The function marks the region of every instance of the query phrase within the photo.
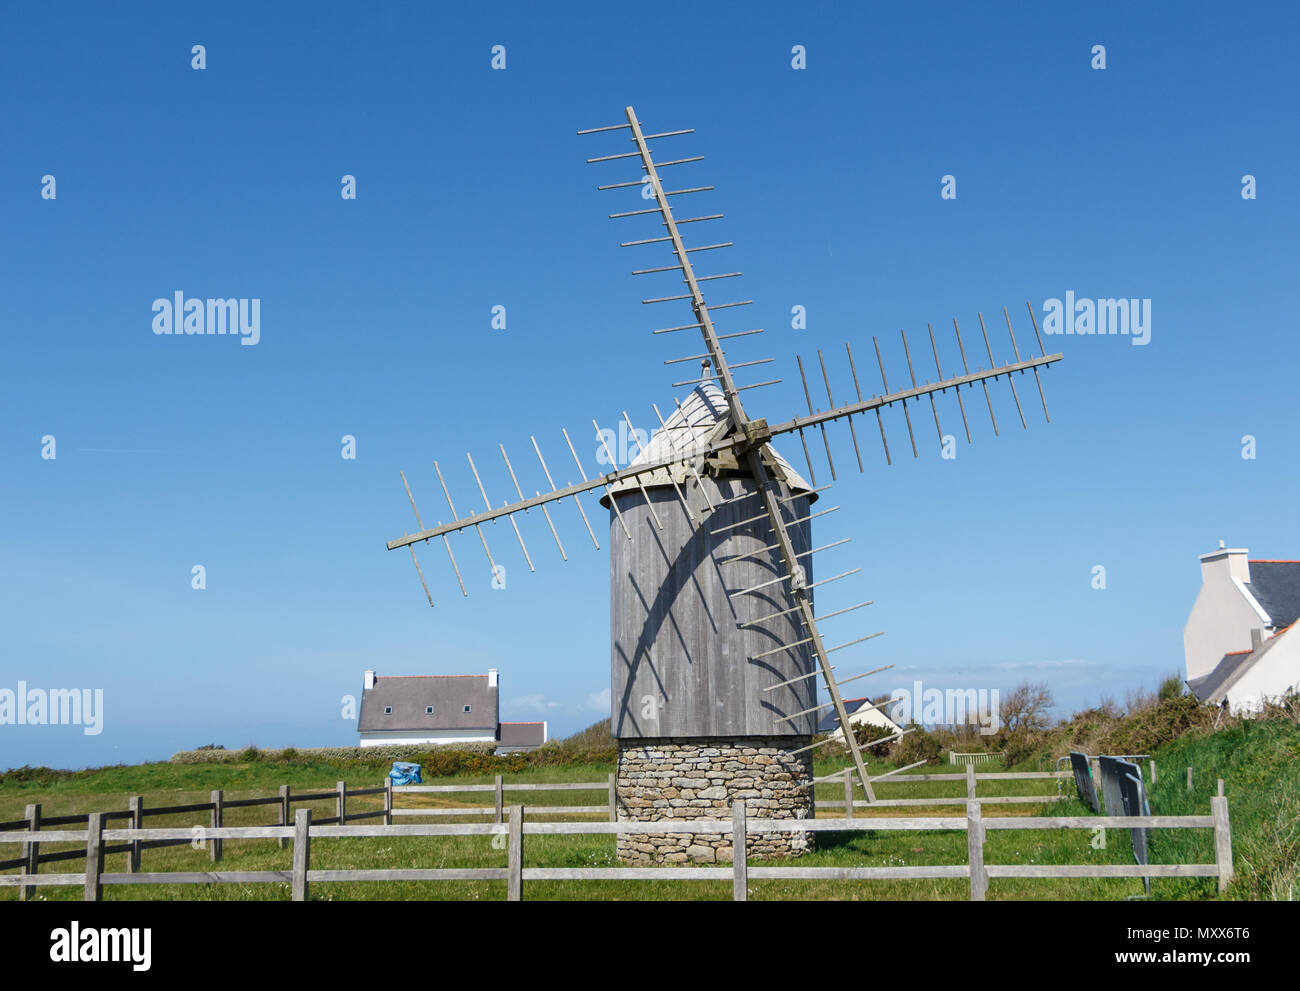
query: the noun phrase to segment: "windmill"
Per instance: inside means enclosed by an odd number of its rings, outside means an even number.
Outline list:
[[[702,156],[654,159],[651,143],[693,133],[691,129],[645,134],[631,106],[625,123],[579,131],[579,135],[626,133],[634,150],[587,159],[592,164],[638,160],[641,177],[599,186],[600,190],[638,191],[643,207],[610,214],[611,220],[657,219],[661,227],[620,247],[669,247],[672,263],[637,269],[633,275],[679,275],[684,289],[641,301],[647,305],[687,303],[690,322],[655,329],[654,334],[699,333],[704,351],[665,360],[668,366],[698,362],[699,376],[671,383],[692,390],[667,418],[653,405],[657,433],[620,469],[605,433],[593,419],[598,446],[611,470],[588,473],[567,430],[561,432],[580,479],[559,485],[535,437],[529,437],[548,489],[527,497],[504,446],[498,447],[517,498],[494,507],[472,455],[466,456],[485,508],[459,517],[438,461],[433,464],[452,519],[426,528],[406,477],[401,478],[419,529],[387,542],[388,549],[408,548],[430,605],[434,603],[414,546],[441,540],[463,594],[469,594],[449,537],[472,530],[494,576],[499,570],[486,534],[498,521],[508,520],[530,571],[535,569],[518,523],[522,515],[540,509],[562,558],[568,556],[551,510],[572,501],[596,550],[601,548],[581,497],[595,494],[610,514],[612,731],[619,741],[620,817],[639,818],[727,816],[732,797],[745,797],[772,816],[800,817],[812,810],[812,738],[819,712],[832,711],[856,779],[868,803],[876,800],[840,686],[884,669],[838,679],[830,655],[881,635],[876,632],[827,646],[814,611],[814,589],[850,577],[861,568],[813,581],[812,558],[847,539],[813,547],[811,521],[835,511],[810,509],[829,485],[818,486],[806,434],[820,432],[833,482],[837,478],[827,426],[847,424],[860,472],[864,470],[854,417],[876,419],[886,464],[893,464],[881,411],[901,406],[914,458],[919,454],[910,409],[928,400],[941,445],[945,442],[935,395],[954,393],[968,442],[972,439],[962,391],[981,386],[996,435],[998,428],[988,382],[1007,379],[1023,427],[1027,426],[1013,377],[1032,372],[1047,416],[1039,370],[1063,357],[1045,353],[1033,309],[1029,309],[1041,355],[1021,356],[1008,311],[1004,312],[1015,361],[997,365],[982,314],[979,320],[989,367],[972,370],[957,321],[952,322],[962,370],[945,376],[933,327],[928,328],[936,378],[918,383],[906,334],[900,335],[909,377],[905,387],[891,390],[879,341],[872,338],[883,392],[864,396],[851,345],[845,345],[854,398],[836,405],[823,352],[816,356],[826,393],[826,409],[815,407],[801,356],[797,360],[808,412],[777,423],[750,415],[741,394],[781,380],[737,384],[734,372],[771,363],[771,359],[731,362],[722,343],[763,333],[761,328],[719,332],[714,317],[751,304],[752,300],[706,303],[704,286],[742,273],[696,274],[693,256],[729,248],[731,242],[687,244],[681,229],[721,219],[721,213],[677,218],[671,199],[711,191],[713,186],[666,187],[660,171],[702,160]],[[725,837],[620,836],[620,855],[630,859],[722,859]],[[809,470],[806,481],[773,447],[773,439],[798,434]],[[819,618],[823,621],[849,614],[872,603],[865,601]],[[757,855],[792,852],[773,841]],[[818,678],[830,700],[816,703]],[[627,412],[623,422],[637,436]]]

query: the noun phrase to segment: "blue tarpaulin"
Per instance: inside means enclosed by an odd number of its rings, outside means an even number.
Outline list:
[[[421,767],[418,763],[402,762],[395,762],[388,776],[392,780],[394,785],[422,784]]]

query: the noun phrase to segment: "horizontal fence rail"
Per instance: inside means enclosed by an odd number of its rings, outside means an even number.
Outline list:
[[[248,833],[237,838],[270,838],[283,848],[293,839],[289,830],[296,804],[333,801],[335,815],[313,818],[314,829],[378,819],[391,827],[395,819],[490,817],[495,824],[503,824],[507,793],[597,791],[605,793],[603,805],[526,806],[527,815],[601,815],[613,823],[618,817],[616,778],[611,772],[604,781],[547,783],[509,783],[497,774],[492,784],[450,784],[394,786],[389,778],[381,787],[351,788],[339,781],[335,789],[294,793],[288,785],[281,786],[277,795],[227,800],[221,790],[212,791],[209,801],[153,807],[146,805],[142,796],[131,796],[127,808],[97,812],[104,827],[123,821],[139,830],[150,817],[206,814],[207,823],[166,831],[152,831],[147,838],[135,832],[126,843],[106,846],[99,852],[104,856],[127,853],[129,873],[140,874],[143,851],[184,845],[202,838],[214,865],[222,861],[225,834],[221,833],[226,809],[275,807],[280,833]],[[961,806],[973,800],[986,805],[1043,803],[1060,800],[1061,795],[976,797],[976,781],[1066,778],[1070,772],[988,772],[976,774],[968,764],[965,774],[905,774],[919,764],[872,776],[873,783],[967,782],[966,797],[880,799],[870,803],[852,798],[853,783],[848,772],[844,772],[845,801],[819,799],[814,805],[828,811],[842,809],[849,820],[859,808]],[[49,827],[88,826],[92,813],[45,815],[38,804],[27,806],[24,819],[0,822],[0,836],[26,830],[42,833],[24,844],[20,857],[0,860],[0,871],[22,869],[27,876],[38,875],[41,865],[86,859],[88,848],[41,852],[42,843],[84,842],[84,834],[61,838]],[[403,794],[451,795],[460,793],[493,795],[493,805],[428,808],[397,808],[393,799]],[[383,795],[383,809],[347,812],[348,798]],[[19,899],[29,898],[38,882],[20,885]],[[106,827],[106,843],[122,839]],[[272,871],[264,880],[274,881],[279,875]],[[841,779],[839,774],[815,782]]]
[[[848,768],[842,773],[844,800],[817,800],[817,806],[829,809],[845,809],[847,818],[853,818],[854,809],[927,806],[963,806],[970,802],[992,805],[1039,804],[1067,800],[1069,796],[1061,792],[1059,781],[1071,777],[1071,772],[1058,771],[1040,772],[991,772],[977,773],[972,764],[966,763],[965,773],[911,774],[906,775],[890,772],[869,778],[873,785],[880,783],[966,782],[965,796],[888,799],[878,797],[871,801],[853,800],[854,780]],[[1057,794],[1025,796],[977,796],[977,786],[980,781],[1037,780],[1043,779],[1058,780]],[[822,780],[835,780],[833,776]]]
[[[54,880],[31,880],[44,864],[126,853],[131,876],[141,874],[141,855],[145,850],[184,845],[202,838],[213,863],[221,862],[226,834],[221,831],[226,809],[275,806],[281,831],[291,826],[294,804],[333,801],[336,815],[316,820],[319,825],[382,818],[387,823],[392,823],[392,782],[380,787],[350,788],[341,780],[334,790],[294,793],[289,785],[281,785],[278,795],[226,800],[223,790],[212,790],[209,801],[162,806],[147,806],[141,796],[130,796],[127,809],[56,815],[43,815],[41,803],[27,805],[24,819],[0,822],[0,843],[13,842],[16,836],[24,837],[22,852],[19,858],[0,859],[0,870],[22,869],[28,880],[19,887],[19,900],[30,898],[36,885],[73,883],[63,879],[74,875],[51,875]],[[96,816],[107,839],[120,839],[115,830],[102,827],[124,820],[133,825],[129,842],[93,850],[86,835]],[[207,813],[208,823],[176,828],[142,831],[146,818]],[[383,809],[347,813],[349,797],[384,795]],[[41,852],[41,845],[61,842],[85,843],[84,849],[49,852]],[[293,837],[290,831],[270,835],[283,848]],[[87,831],[70,833],[57,828],[72,825],[85,827]],[[13,884],[6,878],[0,885]]]
[[[293,825],[208,827],[206,834],[214,843],[229,839],[292,840],[292,870],[246,871],[104,872],[104,857],[113,850],[130,850],[135,843],[189,841],[193,827],[107,827],[104,813],[90,813],[86,830],[11,829],[0,832],[0,843],[21,843],[30,848],[38,842],[85,842],[86,870],[77,874],[40,874],[34,871],[0,876],[0,886],[82,886],[85,900],[101,900],[103,885],[156,884],[271,883],[290,884],[293,900],[307,900],[312,882],[506,881],[508,900],[522,900],[524,881],[591,880],[732,880],[734,900],[747,900],[749,879],[865,880],[966,878],[969,882],[971,900],[985,900],[990,878],[1217,877],[1221,893],[1233,875],[1227,797],[1212,797],[1210,816],[1055,816],[983,818],[979,800],[966,802],[966,816],[813,820],[748,818],[744,801],[735,802],[729,819],[585,822],[527,822],[522,805],[509,806],[507,823],[468,823],[348,826],[336,824],[345,815],[314,822],[311,809],[297,809]],[[1056,865],[984,863],[984,847],[987,830],[1112,828],[1213,829],[1216,861],[1211,864]],[[969,857],[967,864],[864,867],[749,866],[746,839],[763,833],[873,831],[966,831]],[[648,833],[731,834],[733,841],[731,867],[525,868],[523,864],[526,835],[644,834]],[[310,868],[311,841],[345,837],[497,836],[506,835],[507,865],[503,868],[465,868],[326,870]],[[105,846],[110,841],[126,841],[126,847]]]

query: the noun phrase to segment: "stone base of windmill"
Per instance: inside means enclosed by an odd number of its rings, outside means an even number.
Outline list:
[[[719,819],[731,821],[733,801],[743,799],[750,818],[809,819],[813,817],[812,752],[790,753],[811,743],[808,737],[781,737],[718,739],[631,739],[619,741],[619,759],[616,781],[619,822],[642,821]],[[619,861],[630,864],[729,863],[734,857],[730,830],[722,833],[634,833],[618,835],[617,850]],[[747,840],[747,855],[752,861],[797,856],[812,849],[815,833],[804,832],[750,834]]]

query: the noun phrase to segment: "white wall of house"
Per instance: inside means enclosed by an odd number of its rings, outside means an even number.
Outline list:
[[[1249,592],[1249,567],[1246,549],[1222,549],[1200,556],[1203,582],[1184,630],[1184,639],[1187,679],[1194,679],[1210,673],[1228,652],[1251,649],[1251,629],[1261,629],[1267,625],[1266,616],[1254,604]]]
[[[471,743],[496,743],[495,730],[483,730],[443,730],[421,731],[410,730],[376,731],[368,731],[360,733],[360,746],[413,745],[422,744],[441,745]]]
[[[883,712],[876,708],[868,708],[864,706],[855,712],[849,714],[849,725],[856,727],[866,725],[876,726],[894,733],[899,731],[900,727]],[[843,739],[843,730],[838,727],[829,734],[827,738],[836,740]]]
[[[1231,710],[1235,712],[1258,712],[1266,698],[1276,698],[1296,690],[1300,685],[1300,636],[1296,636],[1296,629],[1292,628],[1281,634],[1278,639],[1227,692],[1227,699]]]

